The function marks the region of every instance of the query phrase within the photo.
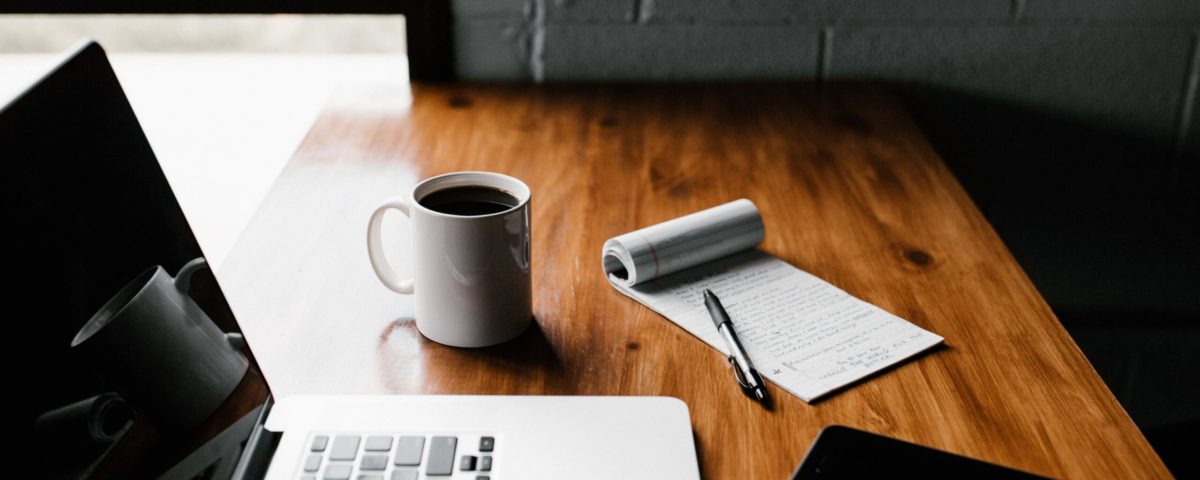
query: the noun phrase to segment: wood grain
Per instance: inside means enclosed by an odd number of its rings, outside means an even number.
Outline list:
[[[690,407],[704,477],[787,479],[820,428],[832,424],[848,425],[1049,476],[1071,478],[1166,477],[1170,474],[1094,371],[1014,259],[896,100],[878,86],[866,84],[703,86],[490,86],[421,84],[343,96],[328,107],[280,177],[219,275],[274,393],[396,393],[669,395],[683,399]],[[775,409],[767,411],[739,394],[722,355],[606,284],[600,269],[600,246],[608,237],[741,197],[755,201],[768,227],[763,249],[946,338],[946,346],[810,405],[773,387]],[[512,343],[489,349],[455,349],[425,340],[414,330],[411,299],[391,293],[376,281],[367,262],[364,241],[367,217],[381,199],[407,191],[420,178],[457,170],[491,170],[519,177],[532,186],[535,327]],[[400,271],[407,269],[404,220],[396,217],[390,254]]]

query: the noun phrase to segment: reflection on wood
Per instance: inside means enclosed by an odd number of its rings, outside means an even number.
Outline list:
[[[181,461],[188,455],[246,415],[265,403],[268,391],[260,373],[251,367],[225,402],[197,428],[193,431],[169,438],[162,436],[144,417],[136,416],[131,430],[96,468],[91,477],[95,479],[155,478]]]

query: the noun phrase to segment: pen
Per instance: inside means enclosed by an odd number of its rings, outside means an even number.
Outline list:
[[[719,333],[724,338],[729,350],[728,360],[732,365],[735,377],[739,385],[746,393],[751,394],[760,402],[765,401],[767,397],[765,385],[761,377],[750,361],[749,357],[742,346],[733,327],[732,322],[717,296],[707,289],[703,292],[705,305]]]

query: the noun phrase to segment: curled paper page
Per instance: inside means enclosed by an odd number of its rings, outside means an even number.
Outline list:
[[[763,221],[755,205],[746,198],[731,202],[615,237],[605,242],[602,251],[602,263],[605,274],[613,284],[629,287],[745,250],[752,249],[763,241],[765,234]]]
[[[113,393],[104,393],[47,411],[37,418],[34,425],[35,441],[45,445],[54,445],[55,449],[51,450],[53,462],[43,467],[63,475],[53,475],[62,478],[85,478],[87,474],[67,475],[68,472],[79,472],[98,459],[125,434],[133,420],[133,411],[122,398]]]

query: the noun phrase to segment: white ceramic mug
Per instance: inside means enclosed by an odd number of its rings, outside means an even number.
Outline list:
[[[397,293],[415,295],[415,313],[417,328],[425,337],[443,344],[459,347],[482,347],[501,343],[519,336],[531,323],[530,231],[529,208],[531,193],[529,187],[519,180],[505,175],[487,172],[456,172],[433,177],[420,182],[409,193],[386,200],[374,212],[369,222],[367,236],[368,253],[372,267],[383,284]],[[497,189],[514,197],[516,205],[497,213],[469,216],[447,214],[427,208],[420,201],[433,193],[452,188],[469,186]],[[388,264],[382,246],[381,230],[384,213],[391,208],[410,218],[415,276],[410,279],[401,279]]]

